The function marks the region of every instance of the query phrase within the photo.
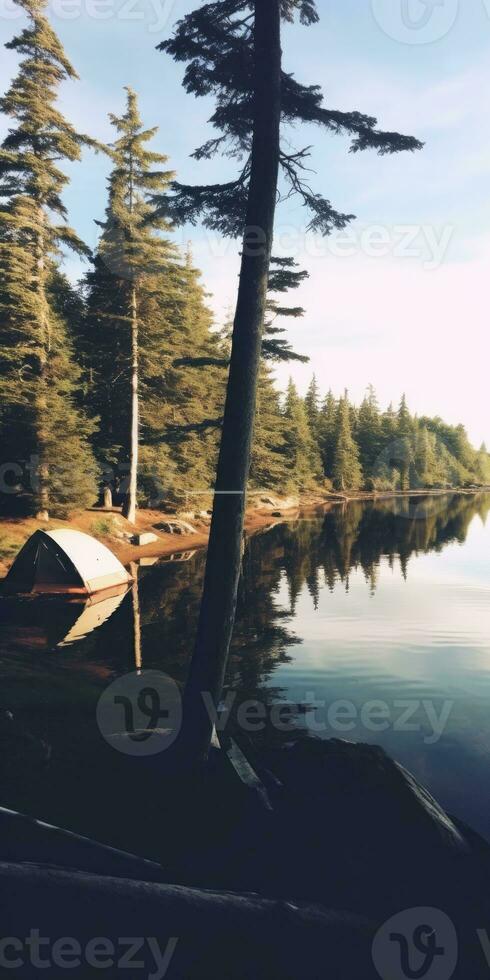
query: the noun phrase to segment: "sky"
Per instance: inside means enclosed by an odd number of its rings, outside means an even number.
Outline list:
[[[284,67],[302,82],[321,85],[330,108],[362,111],[377,117],[381,128],[414,135],[426,144],[420,152],[380,158],[372,152],[350,155],[348,141],[313,127],[299,127],[286,135],[297,148],[311,145],[311,184],[339,210],[357,215],[349,230],[324,239],[306,232],[307,216],[298,200],[278,208],[274,253],[294,256],[310,277],[292,299],[306,309],[305,317],[291,328],[290,337],[296,349],[310,356],[308,365],[285,365],[276,372],[283,388],[290,373],[304,393],[314,370],[321,390],[340,393],[347,387],[353,399],[360,402],[367,384],[374,384],[383,407],[406,393],[412,412],[439,416],[454,424],[464,422],[474,443],[490,442],[488,301],[486,287],[490,270],[490,0],[317,0],[321,23],[311,27],[287,26],[283,37]],[[183,69],[155,48],[171,32],[173,23],[195,5],[196,0],[49,0],[49,16],[81,78],[61,87],[61,109],[76,127],[105,142],[113,138],[107,114],[123,110],[125,84],[138,91],[144,123],[160,127],[153,148],[169,155],[169,165],[183,182],[214,182],[234,176],[233,161],[196,162],[189,157],[193,149],[209,137],[212,102],[187,96],[181,85]],[[218,323],[225,319],[236,297],[240,243],[224,240],[200,227],[184,227],[175,236],[183,244],[190,241]],[[95,221],[104,215],[108,160],[87,150],[82,162],[67,167],[70,183],[64,196],[71,224],[92,248],[98,239]],[[23,16],[13,0],[0,0],[0,40],[5,43],[23,25]],[[0,91],[6,89],[18,63],[13,52],[1,52]],[[67,259],[66,271],[75,280],[85,272],[79,259]],[[0,139],[7,123],[0,118]]]

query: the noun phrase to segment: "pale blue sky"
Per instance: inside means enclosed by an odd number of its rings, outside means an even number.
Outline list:
[[[406,391],[412,408],[466,424],[474,441],[490,440],[490,418],[486,398],[489,352],[486,282],[490,265],[490,208],[488,188],[490,167],[490,0],[372,0],[319,0],[320,25],[285,29],[283,63],[303,81],[321,84],[333,108],[358,109],[377,116],[382,127],[412,133],[427,143],[423,152],[382,159],[373,154],[347,155],[347,142],[312,127],[291,134],[297,147],[314,143],[312,183],[340,209],[357,214],[349,239],[318,241],[304,234],[305,214],[297,202],[279,209],[277,251],[294,255],[310,273],[310,279],[296,299],[308,309],[304,322],[293,329],[296,346],[312,357],[311,364],[291,370],[303,390],[314,368],[322,387],[340,391],[347,385],[357,400],[368,382],[374,382],[384,403]],[[50,17],[82,79],[63,87],[62,109],[76,125],[104,141],[112,137],[106,114],[121,111],[124,85],[130,84],[139,92],[144,123],[161,127],[155,148],[169,155],[170,163],[183,181],[214,181],[232,172],[228,161],[197,165],[188,155],[209,133],[210,104],[187,96],[181,86],[182,68],[154,48],[170,31],[172,24],[195,4],[186,0],[50,0]],[[192,241],[197,264],[203,269],[218,321],[234,301],[238,243],[224,243],[198,228],[180,231],[180,239]],[[87,152],[83,164],[70,166],[71,184],[65,195],[71,222],[90,246],[96,243],[95,219],[103,216],[107,160]],[[0,37],[6,42],[21,24],[12,0],[0,0]],[[1,52],[0,89],[5,89],[17,63],[14,54]],[[71,260],[66,267],[73,277],[82,270]],[[280,369],[279,378],[283,384],[289,370]]]

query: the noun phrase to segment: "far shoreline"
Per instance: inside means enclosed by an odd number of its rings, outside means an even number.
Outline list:
[[[195,527],[194,534],[155,532],[154,525],[160,522],[180,520],[180,516],[163,511],[141,509],[138,513],[136,526],[129,524],[122,516],[119,508],[108,509],[94,508],[73,515],[69,520],[53,519],[49,522],[49,527],[72,527],[90,534],[107,545],[125,566],[145,558],[162,558],[187,552],[206,549],[209,537],[209,520],[200,516],[198,520],[192,520],[187,513],[183,519]],[[301,495],[295,504],[276,496],[273,492],[265,491],[262,496],[265,501],[247,509],[245,521],[245,535],[251,536],[277,524],[299,519],[315,518],[335,506],[358,502],[374,502],[417,497],[421,499],[442,497],[450,495],[471,496],[490,492],[490,486],[483,487],[432,489],[401,491],[379,491],[311,492]],[[0,517],[0,582],[7,573],[19,550],[31,534],[47,525],[33,517],[22,518]],[[158,533],[158,541],[142,546],[129,543],[103,531],[101,525],[113,521],[127,534],[149,532]],[[6,555],[2,547],[6,540],[11,553]]]

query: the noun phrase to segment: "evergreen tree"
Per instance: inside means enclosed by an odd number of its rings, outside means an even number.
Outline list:
[[[366,478],[376,490],[394,490],[398,480],[398,473],[395,462],[397,438],[397,414],[391,402],[387,409],[381,416],[381,451],[372,471],[365,474]]]
[[[347,392],[339,402],[337,418],[337,435],[333,466],[333,478],[336,489],[342,490],[359,489],[362,484],[362,472],[359,460],[359,453],[358,448],[352,436],[350,407]]]
[[[334,455],[335,451],[337,426],[337,411],[338,407],[337,402],[331,390],[330,389],[321,407],[319,426],[319,444],[322,460],[324,473],[328,479],[333,480]]]
[[[291,488],[297,491],[312,489],[322,480],[322,465],[319,452],[311,431],[305,401],[300,397],[292,380],[290,379],[287,391],[284,410],[285,428],[285,451],[288,463],[289,473],[289,484]]]
[[[257,490],[267,489],[278,492],[285,491],[290,487],[290,472],[291,462],[287,444],[285,419],[281,409],[279,393],[276,388],[272,372],[267,363],[263,361],[260,371],[250,471],[250,484],[252,489]]]
[[[413,432],[413,422],[409,411],[405,394],[403,393],[397,415],[397,435],[410,437]]]
[[[208,505],[214,481],[218,438],[223,410],[226,379],[222,366],[229,354],[227,338],[213,328],[213,316],[207,305],[207,295],[189,249],[184,262],[168,268],[167,285],[175,282],[170,295],[160,297],[160,331],[147,328],[145,317],[142,353],[142,381],[141,412],[142,416],[141,487],[145,499],[154,502],[159,498],[171,503],[198,506]],[[184,366],[189,361],[201,360],[205,366],[199,371]],[[148,346],[153,336],[153,347]]]
[[[382,449],[383,439],[381,415],[374,386],[369,385],[366,395],[359,409],[357,424],[357,439],[359,447],[360,461],[364,475],[367,480],[372,480],[374,471]]]
[[[475,463],[475,452],[469,440],[467,432],[464,425],[460,424],[454,428],[450,427],[446,438],[446,442],[451,453],[461,464],[466,469],[471,472]]]
[[[490,457],[485,443],[483,443],[480,448],[477,454],[475,468],[475,472],[478,484],[488,486],[490,483]]]
[[[48,519],[50,509],[64,511],[93,502],[96,493],[93,458],[84,441],[89,429],[76,407],[78,375],[72,361],[70,343],[56,299],[60,291],[55,262],[63,245],[85,255],[87,250],[70,227],[64,223],[67,214],[60,195],[68,180],[58,164],[79,160],[82,146],[94,143],[76,131],[62,115],[56,105],[58,87],[64,80],[78,77],[44,14],[47,0],[17,0],[28,17],[28,25],[5,46],[22,56],[18,74],[0,103],[0,110],[14,122],[0,148],[0,341],[2,453],[30,467],[30,491],[35,511],[41,519]]]
[[[128,87],[126,111],[121,117],[110,115],[118,136],[111,149],[113,167],[109,180],[109,198],[93,275],[89,277],[91,318],[98,384],[107,400],[107,412],[103,415],[106,441],[116,445],[115,453],[120,466],[128,464],[128,486],[122,512],[134,524],[136,516],[140,429],[140,357],[142,320],[145,326],[149,351],[154,341],[153,333],[161,330],[162,290],[166,302],[173,287],[168,282],[170,261],[176,252],[162,233],[169,229],[168,223],[156,214],[148,199],[151,194],[165,191],[173,174],[161,168],[167,163],[167,157],[148,149],[147,145],[157,133],[157,129],[144,129],[139,113],[136,94]]]
[[[320,415],[319,392],[318,386],[315,375],[313,375],[305,397],[305,407],[309,425],[313,438],[318,440],[319,432]]]
[[[205,494],[212,487],[217,449],[216,445],[224,396],[223,364],[227,356],[222,339],[213,329],[212,315],[206,304],[206,295],[189,249],[184,260],[162,231],[161,219],[148,218],[141,227],[151,259],[134,280],[120,277],[127,260],[126,246],[121,246],[121,259],[109,205],[107,219],[93,271],[86,277],[85,288],[87,309],[84,332],[79,347],[85,368],[86,402],[101,419],[96,438],[96,450],[109,480],[128,471],[131,406],[131,325],[127,315],[132,285],[136,282],[138,293],[138,403],[140,420],[138,497],[149,505],[206,504]],[[183,370],[182,365],[195,360],[198,354],[207,367],[202,372]]]
[[[400,476],[400,489],[404,491],[410,489],[411,485],[411,475],[414,456],[413,447],[413,434],[414,428],[411,416],[408,408],[405,394],[403,394],[397,416],[397,435],[396,454],[397,466]]]
[[[417,484],[423,487],[432,487],[436,479],[437,468],[436,453],[436,443],[433,434],[429,432],[427,428],[424,424],[420,424],[417,429],[415,437],[414,458],[414,462]]]
[[[383,415],[382,420],[383,440],[385,443],[395,439],[397,432],[397,416],[393,404],[391,402],[386,411]]]

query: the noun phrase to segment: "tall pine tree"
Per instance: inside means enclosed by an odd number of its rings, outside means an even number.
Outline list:
[[[398,411],[397,420],[397,436],[396,453],[397,465],[400,475],[400,489],[404,491],[410,489],[411,483],[412,468],[414,457],[413,437],[414,431],[414,425],[408,408],[405,394],[403,394]]]
[[[359,460],[358,448],[352,436],[350,406],[347,391],[339,403],[337,413],[337,434],[333,465],[333,476],[335,488],[339,490],[359,489],[362,485],[362,472]]]
[[[316,376],[313,375],[305,397],[305,407],[311,432],[314,439],[318,440],[319,434],[320,413],[319,392]]]
[[[319,428],[319,444],[323,466],[323,471],[326,477],[331,480],[333,476],[334,455],[336,440],[337,414],[337,402],[331,390],[330,389],[321,406]]]
[[[120,475],[125,474],[126,491],[122,511],[133,524],[136,518],[141,421],[140,408],[142,359],[151,362],[152,354],[157,352],[166,323],[165,310],[177,300],[176,249],[162,233],[169,230],[168,222],[156,214],[148,199],[154,193],[165,190],[174,174],[164,169],[168,157],[148,149],[147,144],[156,136],[157,128],[144,129],[139,113],[136,94],[128,87],[125,113],[121,116],[111,115],[110,119],[118,135],[110,150],[113,165],[109,180],[109,196],[105,220],[99,223],[102,230],[93,271],[87,276],[87,302],[88,310],[86,338],[91,351],[89,358],[90,380],[89,398],[101,421],[97,446],[104,463],[112,463]]]
[[[307,407],[304,400],[300,396],[291,378],[287,390],[284,410],[285,426],[285,449],[289,470],[289,486],[296,491],[308,490],[318,486],[322,478],[322,464],[318,445],[312,433],[310,426]]]
[[[380,412],[376,394],[373,386],[369,385],[366,395],[359,409],[357,424],[357,441],[359,446],[360,460],[365,477],[370,478],[374,471],[382,448],[382,425]]]
[[[61,195],[68,180],[59,163],[79,160],[82,146],[94,143],[76,131],[56,107],[59,84],[77,76],[45,15],[46,0],[17,0],[28,17],[28,25],[5,46],[22,56],[18,74],[0,103],[0,109],[13,123],[0,149],[0,342],[2,455],[22,463],[24,489],[29,490],[37,517],[46,520],[51,509],[64,511],[93,502],[96,492],[94,460],[85,441],[90,428],[81,416],[75,402],[78,374],[73,364],[67,330],[58,306],[60,283],[56,281],[56,260],[63,245],[85,255],[88,251],[65,221],[66,211]],[[24,478],[29,466],[30,480]]]

